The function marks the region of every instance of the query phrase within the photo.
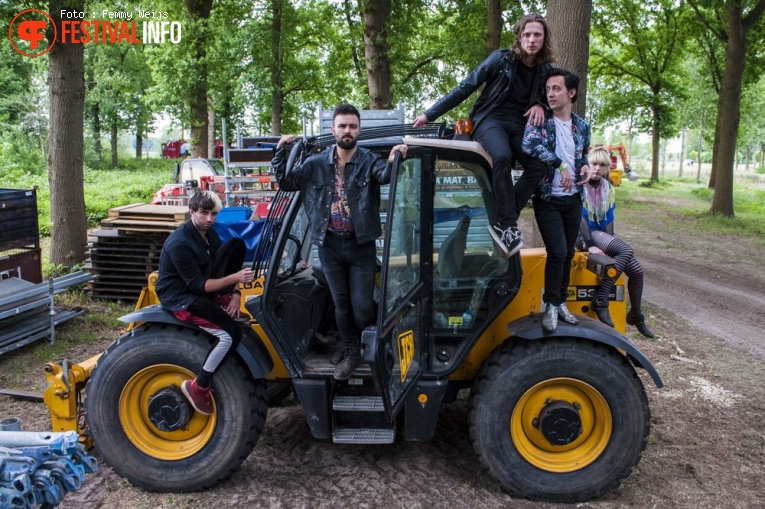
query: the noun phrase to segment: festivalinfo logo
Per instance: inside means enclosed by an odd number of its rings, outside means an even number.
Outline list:
[[[134,11],[112,11],[108,10],[92,11],[88,18],[85,11],[75,11],[63,9],[58,13],[61,20],[60,25],[56,25],[52,16],[46,12],[38,9],[26,9],[15,16],[11,22],[8,35],[14,50],[26,57],[39,57],[49,52],[56,43],[69,44],[148,44],[181,43],[182,27],[179,21],[168,21],[168,11],[150,11],[138,9]],[[52,38],[48,39],[47,32],[52,30]]]

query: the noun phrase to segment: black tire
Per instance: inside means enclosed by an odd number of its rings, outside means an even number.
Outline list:
[[[264,426],[268,408],[265,383],[261,380],[253,380],[235,356],[229,357],[212,380],[214,411],[210,417],[190,411],[188,424],[174,431],[159,431],[148,418],[147,401],[160,390],[170,389],[176,397],[181,382],[199,372],[210,347],[211,339],[205,334],[182,327],[160,324],[147,324],[126,333],[108,348],[99,360],[86,387],[85,400],[87,422],[98,451],[115,472],[132,483],[151,491],[168,492],[198,491],[212,486],[229,476],[252,451]]]
[[[650,429],[650,413],[644,387],[626,358],[614,349],[601,344],[571,339],[508,342],[496,349],[484,364],[474,384],[470,400],[470,431],[475,450],[490,472],[511,495],[536,500],[569,503],[591,500],[618,486],[638,462],[645,447]],[[566,427],[561,435],[543,433],[541,423],[570,422],[580,419],[581,435],[569,432],[576,427]],[[557,437],[564,437],[562,444],[550,444]],[[555,420],[562,414],[575,419]],[[545,430],[560,431],[554,426]]]
[[[282,404],[284,399],[285,399],[291,395],[293,390],[292,383],[288,381],[269,381],[267,383],[267,393],[269,406],[278,406]]]

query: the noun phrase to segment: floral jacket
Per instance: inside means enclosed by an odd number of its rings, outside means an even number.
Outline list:
[[[523,151],[548,165],[547,173],[540,183],[537,194],[545,200],[549,200],[555,170],[561,165],[562,161],[555,153],[556,139],[555,125],[551,110],[547,110],[545,122],[540,126],[536,126],[529,122],[525,129],[522,145]],[[591,129],[589,124],[580,117],[572,113],[572,133],[575,145],[575,182],[580,182],[582,166],[589,165],[587,157],[590,147]]]

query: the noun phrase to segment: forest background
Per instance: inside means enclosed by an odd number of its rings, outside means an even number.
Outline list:
[[[765,21],[765,0],[551,0],[545,1],[491,0],[154,0],[150,6],[121,1],[99,2],[80,0],[21,1],[1,0],[0,33],[8,33],[13,17],[28,8],[46,10],[60,29],[62,10],[90,13],[123,12],[149,11],[181,23],[182,37],[178,44],[54,44],[50,52],[36,59],[20,55],[6,39],[0,52],[0,162],[8,179],[23,186],[38,185],[43,233],[50,234],[50,262],[70,268],[85,260],[88,226],[101,218],[109,206],[91,203],[87,186],[112,187],[114,206],[145,197],[146,188],[156,183],[131,182],[129,169],[152,154],[146,145],[150,134],[170,118],[174,127],[159,135],[187,134],[194,156],[207,157],[216,139],[222,139],[222,120],[250,135],[301,132],[315,117],[318,109],[347,101],[372,110],[403,107],[409,120],[455,86],[492,51],[513,44],[512,24],[525,13],[536,11],[545,14],[552,30],[559,64],[584,77],[576,110],[595,125],[595,142],[625,142],[633,156],[643,149],[636,141],[650,136],[650,154],[645,154],[647,185],[660,186],[669,165],[682,178],[700,181],[710,190],[710,215],[734,218],[734,176],[765,172]],[[108,167],[126,167],[126,178],[116,183],[105,178]],[[441,120],[465,118],[473,101],[469,99]],[[157,183],[169,181],[169,170],[158,170]],[[120,148],[120,139],[129,139],[130,152]]]

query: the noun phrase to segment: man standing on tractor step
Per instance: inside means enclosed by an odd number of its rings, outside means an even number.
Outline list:
[[[545,291],[543,297],[546,307],[542,319],[542,327],[549,332],[557,330],[558,318],[567,323],[575,325],[579,322],[566,306],[571,265],[582,212],[582,204],[579,187],[582,175],[589,174],[590,125],[571,111],[577,97],[579,77],[564,69],[557,68],[550,71],[546,80],[546,95],[551,111],[547,113],[545,121],[541,126],[535,126],[530,121],[525,130],[522,148],[526,153],[542,161],[548,168],[546,177],[541,181],[533,200],[535,216],[547,253],[545,268]]]
[[[492,53],[455,88],[414,121],[414,127],[419,127],[438,118],[460,104],[483,85],[483,89],[473,106],[469,116],[474,125],[474,137],[492,158],[492,188],[497,207],[497,222],[488,226],[494,245],[507,259],[523,247],[523,237],[517,226],[518,215],[533,193],[536,186],[545,173],[545,166],[523,152],[521,145],[527,119],[540,126],[544,118],[544,77],[554,59],[550,31],[544,18],[535,12],[520,19],[514,27],[515,41],[511,48],[498,50]],[[514,187],[512,177],[513,160],[519,161],[525,171]]]
[[[211,191],[200,191],[189,199],[190,219],[168,237],[161,252],[156,292],[163,308],[170,310],[180,320],[197,325],[214,336],[217,340],[204,361],[201,373],[195,380],[185,380],[180,388],[196,411],[207,416],[212,413],[211,385],[213,376],[241,340],[242,329],[235,319],[239,313],[241,297],[236,285],[252,282],[254,274],[250,268],[242,269],[246,253],[246,246],[241,238],[233,238],[224,243],[212,228],[222,204],[219,197]]]
[[[286,161],[295,135],[285,135],[280,140],[272,163],[280,189],[287,191],[300,191],[310,223],[312,242],[318,246],[319,259],[333,299],[341,346],[332,359],[337,365],[333,377],[338,380],[347,380],[362,361],[360,353],[360,337],[363,330],[374,322],[375,313],[373,296],[376,267],[376,252],[375,241],[382,233],[380,218],[380,186],[389,183],[392,163],[396,152],[406,156],[407,145],[394,146],[387,161],[379,155],[357,145],[360,132],[360,114],[357,108],[348,104],[341,104],[334,109],[332,131],[337,143],[321,153],[310,156],[298,168],[286,169]]]

